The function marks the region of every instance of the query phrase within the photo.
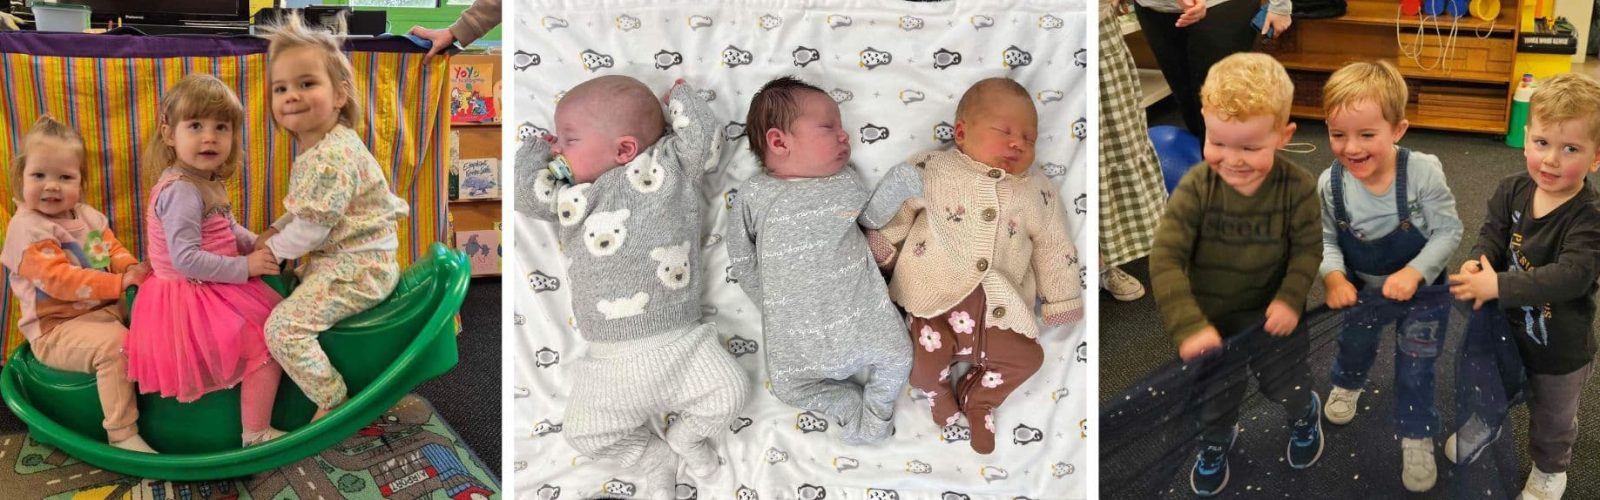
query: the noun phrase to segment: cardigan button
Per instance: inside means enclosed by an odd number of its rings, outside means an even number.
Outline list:
[[[986,271],[989,265],[987,259],[980,258],[976,264],[976,269],[981,272]]]
[[[990,169],[987,174],[990,178],[998,179],[1002,177],[1003,171],[999,169]]]
[[[1002,318],[1006,315],[1006,310],[1004,306],[999,306],[994,309],[992,315],[997,319]]]
[[[995,220],[997,213],[995,209],[991,207],[983,210],[982,215],[982,220],[987,222]]]

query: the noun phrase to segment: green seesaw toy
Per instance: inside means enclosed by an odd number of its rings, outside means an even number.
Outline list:
[[[272,426],[290,432],[277,439],[248,448],[240,448],[239,394],[237,388],[214,392],[186,405],[154,394],[139,395],[140,434],[160,455],[120,450],[107,444],[93,374],[58,371],[45,366],[34,357],[27,345],[22,346],[0,372],[0,394],[11,411],[28,425],[31,438],[57,448],[75,458],[107,470],[151,479],[193,481],[245,476],[283,466],[321,452],[353,434],[383,414],[419,384],[448,372],[458,361],[454,318],[465,298],[470,271],[465,255],[436,242],[425,257],[404,271],[393,294],[375,307],[341,322],[318,338],[333,364],[343,376],[352,395],[348,401],[320,421],[309,423],[315,407],[287,376],[281,381],[273,409]],[[279,281],[272,284],[282,294],[290,285]]]

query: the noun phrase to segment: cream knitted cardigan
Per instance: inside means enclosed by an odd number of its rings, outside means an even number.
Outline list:
[[[1033,313],[1036,298],[1042,302],[1040,312],[1047,327],[1081,319],[1083,290],[1079,258],[1067,231],[1064,204],[1055,185],[1031,171],[1017,175],[977,162],[957,149],[919,153],[887,174],[868,207],[904,200],[887,224],[873,224],[870,214],[863,214],[862,222],[869,227],[881,225],[881,230],[868,234],[881,267],[895,269],[889,288],[891,298],[916,317],[929,318],[945,313],[981,285],[985,294],[988,326],[1012,330],[1033,339],[1038,337],[1039,325]],[[907,198],[893,186],[920,177],[920,191]]]

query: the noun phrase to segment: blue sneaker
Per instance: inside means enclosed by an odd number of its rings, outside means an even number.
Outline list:
[[[1235,427],[1230,443],[1226,446],[1210,444],[1201,447],[1191,472],[1191,489],[1197,495],[1203,497],[1213,496],[1221,492],[1227,484],[1230,476],[1227,455],[1237,437],[1238,431]]]
[[[1324,442],[1321,423],[1322,404],[1318,395],[1313,390],[1311,396],[1312,407],[1307,415],[1295,421],[1292,425],[1291,434],[1287,449],[1287,459],[1290,466],[1297,469],[1302,469],[1310,467],[1319,459],[1324,447]]]

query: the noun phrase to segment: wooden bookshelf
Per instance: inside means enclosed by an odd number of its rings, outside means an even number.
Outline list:
[[[451,235],[453,247],[456,232],[462,231],[498,229],[502,217],[501,201],[499,197],[490,199],[460,199],[448,201],[452,222]],[[500,122],[486,123],[456,123],[451,125],[452,135],[459,135],[459,159],[491,158],[500,159],[502,155]],[[493,70],[490,81],[502,81],[500,53],[462,54],[451,57],[452,64],[461,63],[472,64],[493,63]],[[474,276],[499,276],[495,274],[475,273]],[[506,186],[501,185],[501,191],[504,196]],[[448,178],[449,170],[442,173]],[[509,168],[502,163],[499,168]]]
[[[1385,60],[1396,65],[1412,90],[1406,115],[1412,127],[1504,135],[1507,130],[1510,106],[1517,79],[1515,64],[1519,4],[1514,0],[1503,0],[1499,17],[1489,22],[1466,16],[1458,20],[1444,14],[1422,27],[1417,16],[1398,16],[1397,3],[1386,0],[1349,0],[1346,15],[1338,18],[1297,20],[1281,38],[1261,45],[1261,50],[1274,56],[1289,70],[1298,88],[1292,114],[1300,118],[1323,119],[1320,86],[1332,72],[1351,62]],[[1452,20],[1455,35],[1451,38]]]

